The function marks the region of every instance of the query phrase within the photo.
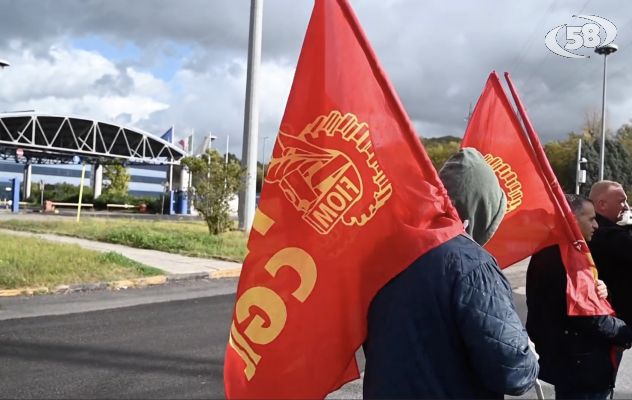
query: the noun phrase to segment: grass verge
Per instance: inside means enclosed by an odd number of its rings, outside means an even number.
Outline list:
[[[143,265],[114,252],[104,253],[91,250],[83,249],[76,245],[55,243],[42,239],[0,234],[0,290],[30,287],[46,287],[51,289],[58,285],[67,284],[106,282],[160,275],[164,273],[161,270]]]
[[[17,219],[0,221],[0,228],[22,231],[57,234],[123,245],[136,248],[148,249],[190,256],[222,259],[242,262],[246,254],[247,237],[241,232],[233,231],[217,236],[210,235],[204,222],[192,221],[175,222],[120,219],[108,219],[86,218],[77,223],[73,220],[60,218],[55,220],[21,220]]]

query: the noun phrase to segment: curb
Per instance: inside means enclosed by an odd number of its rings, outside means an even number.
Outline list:
[[[221,270],[209,272],[183,274],[165,275],[110,282],[103,282],[84,284],[60,285],[51,290],[46,287],[39,287],[16,289],[0,290],[0,298],[4,297],[31,296],[37,294],[65,294],[77,292],[84,292],[100,290],[120,290],[132,288],[141,288],[149,286],[163,285],[171,283],[195,280],[208,280],[239,277],[241,273],[241,268],[235,268],[233,269]]]

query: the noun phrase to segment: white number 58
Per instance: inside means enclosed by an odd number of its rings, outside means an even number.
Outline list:
[[[600,27],[596,24],[592,23],[588,23],[580,27],[576,26],[568,26],[566,29],[566,38],[573,41],[573,43],[567,43],[564,48],[567,50],[577,50],[582,47],[593,48],[597,47],[601,43],[601,38],[599,35]]]

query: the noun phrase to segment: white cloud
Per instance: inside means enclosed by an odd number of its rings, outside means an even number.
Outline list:
[[[197,73],[191,70],[181,69],[175,76],[172,84],[181,87],[180,93],[172,96],[170,110],[159,117],[163,125],[170,125],[169,119],[176,122],[176,136],[184,138],[194,128],[196,136],[196,144],[201,142],[202,138],[210,132],[217,137],[220,143],[225,143],[225,137],[230,136],[230,152],[240,156],[243,131],[246,81],[246,59],[236,58],[210,68],[206,73]],[[264,62],[261,66],[260,74],[259,99],[260,116],[259,137],[275,137],[281,121],[293,78],[295,67],[283,63],[271,62]],[[272,147],[268,146],[266,153],[270,154]]]
[[[170,91],[168,84],[149,74],[135,71],[131,67],[124,70],[131,78],[130,91],[125,95],[107,91],[100,96],[97,84],[100,78],[111,76],[114,80],[123,74],[115,64],[96,52],[90,52],[73,48],[62,42],[50,47],[48,53],[49,59],[35,56],[28,48],[13,46],[11,53],[5,56],[11,59],[12,66],[0,72],[0,108],[7,111],[32,109],[36,111],[65,114],[77,114],[97,119],[109,120],[114,119],[123,114],[131,114],[131,123],[135,124],[150,117],[154,112],[167,109],[170,104],[164,101],[169,99]]]
[[[35,56],[32,51],[22,45],[13,46],[6,58],[11,60],[13,66],[0,72],[0,110],[30,110],[60,114],[73,114],[108,121],[121,117],[130,124],[160,136],[171,125],[176,125],[176,135],[178,139],[187,137],[194,128],[196,135],[196,144],[211,131],[221,142],[225,142],[225,137],[230,136],[231,152],[239,155],[241,151],[246,74],[246,57],[225,59],[210,66],[203,72],[186,69],[178,69],[171,81],[167,82],[146,71],[140,71],[132,67],[121,67],[97,52],[72,48],[68,42],[60,41],[51,46],[46,53],[49,59]],[[260,137],[275,137],[281,121],[296,66],[273,60],[264,62],[261,67],[259,93],[260,117]],[[272,149],[269,145],[268,156]]]

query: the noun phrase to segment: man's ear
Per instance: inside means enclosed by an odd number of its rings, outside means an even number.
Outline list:
[[[602,210],[606,208],[605,201],[603,199],[599,199],[601,200],[598,200],[597,204],[599,209]]]

